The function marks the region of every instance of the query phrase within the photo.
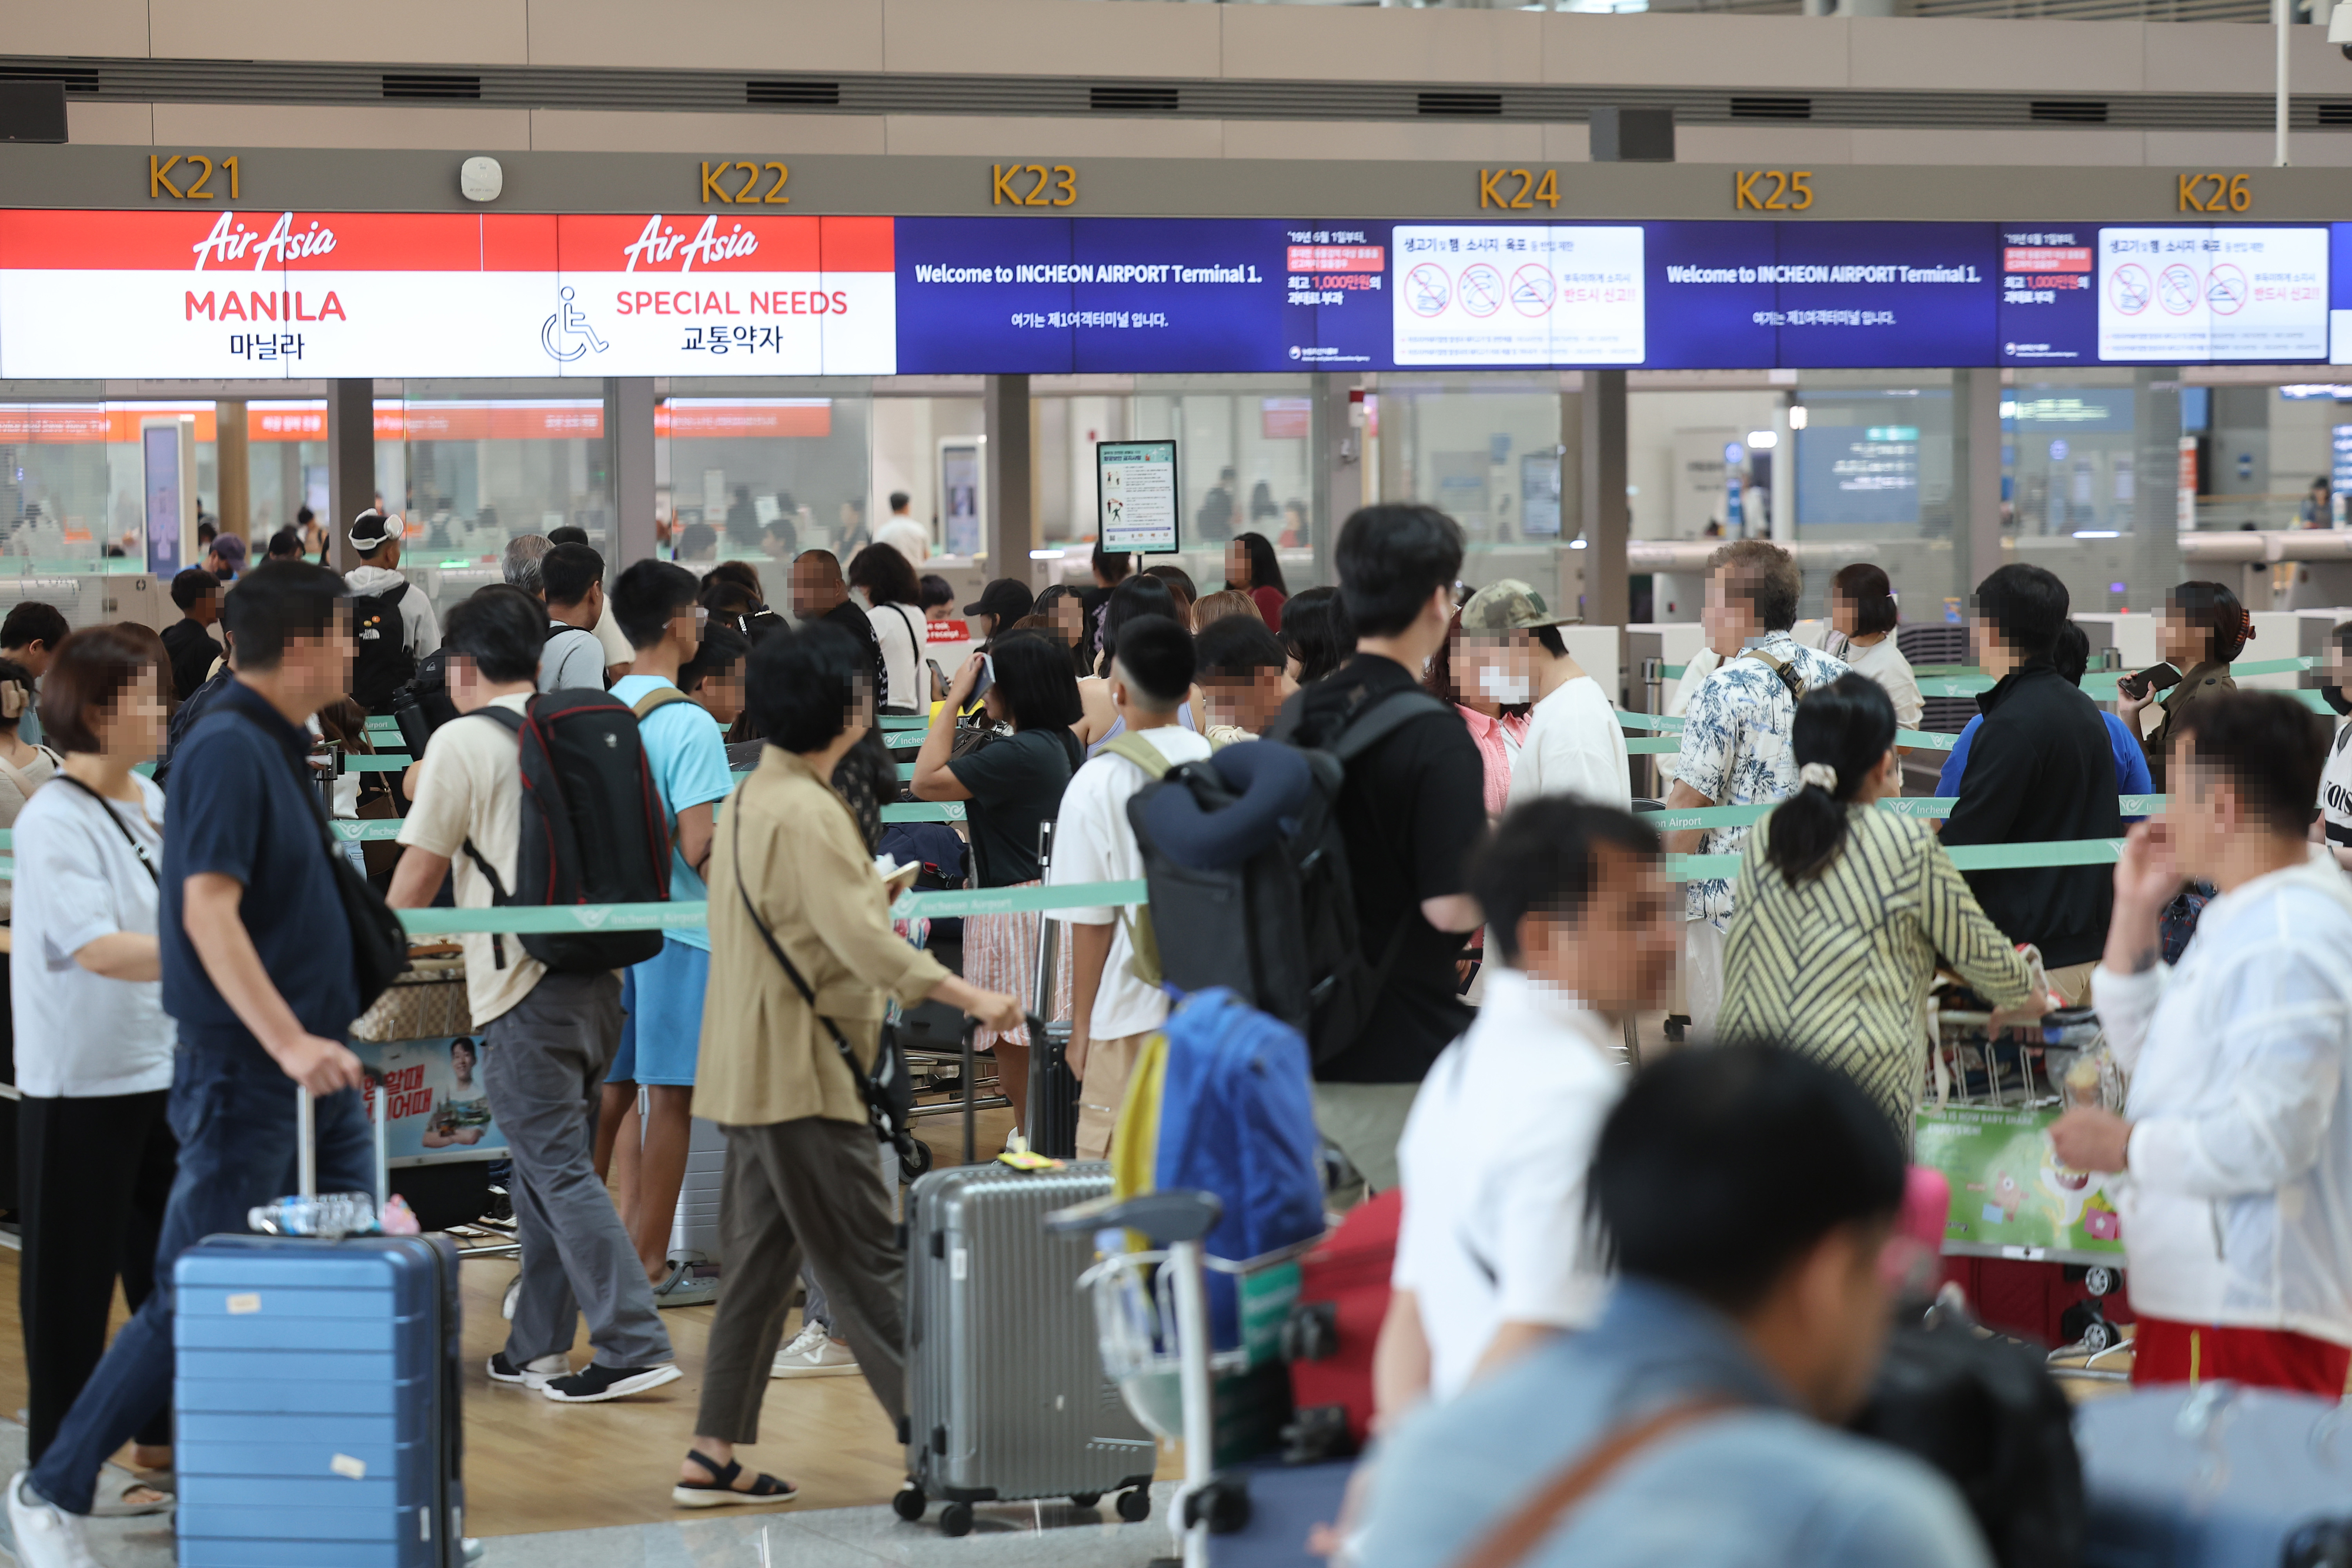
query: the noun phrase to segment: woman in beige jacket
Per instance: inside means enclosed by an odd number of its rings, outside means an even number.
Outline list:
[[[860,1083],[876,1051],[887,1001],[940,1000],[1003,1030],[1022,1021],[1014,998],[972,988],[891,930],[887,892],[866,851],[851,811],[828,783],[837,761],[871,725],[870,659],[845,632],[824,623],[765,639],[750,658],[747,704],[768,740],[758,767],[724,804],[707,873],[712,951],[693,1111],[722,1126],[729,1148],[720,1206],[720,1243],[730,1267],[711,1333],[695,1438],[672,1494],[682,1506],[779,1503],[795,1495],[789,1482],[744,1473],[732,1448],[756,1440],[761,1405],[804,1256],[824,1278],[834,1323],[892,1420],[904,1411],[903,1265]],[[859,1061],[854,1074],[834,1031]]]

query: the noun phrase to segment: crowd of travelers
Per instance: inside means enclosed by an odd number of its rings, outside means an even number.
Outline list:
[[[1171,1010],[1119,905],[970,918],[958,973],[894,926],[874,857],[900,776],[877,725],[895,713],[917,726],[906,798],[961,805],[973,888],[1082,887],[1146,875],[1129,802],[1170,771],[1268,744],[1334,750],[1356,719],[1401,692],[1434,695],[1348,763],[1333,810],[1379,1006],[1313,1072],[1315,1126],[1363,1192],[1407,1195],[1374,1373],[1377,1440],[1350,1545],[1373,1568],[1442,1568],[1659,1413],[1708,1401],[1705,1427],[1593,1481],[1573,1512],[1536,1517],[1525,1556],[1549,1562],[1987,1562],[1962,1497],[1927,1465],[1838,1429],[1872,1381],[1891,1312],[1883,1270],[1928,1069],[1927,995],[1949,973],[2020,1030],[2060,1006],[2095,1005],[2130,1084],[2122,1109],[2072,1108],[2050,1134],[2068,1167],[2119,1175],[2141,1383],[2219,1377],[2340,1396],[2352,1336],[2352,748],[2293,696],[2232,682],[2252,620],[2225,587],[2184,583],[2157,618],[2171,684],[2127,683],[2114,714],[2084,691],[2088,641],[2050,571],[2011,563],[1976,585],[1969,628],[1990,686],[1943,771],[1941,821],[1889,811],[1923,708],[1885,572],[1860,563],[1834,575],[1827,627],[1798,636],[1803,579],[1786,550],[1750,539],[1716,552],[1664,800],[1637,800],[1620,702],[1578,658],[1579,612],[1514,579],[1465,589],[1463,530],[1426,505],[1362,508],[1335,536],[1335,585],[1292,591],[1265,535],[1234,536],[1218,588],[1097,551],[1086,591],[997,579],[961,609],[979,648],[950,673],[930,665],[926,626],[958,608],[897,514],[852,556],[793,555],[781,613],[751,564],[610,563],[577,528],[514,540],[500,581],[440,612],[400,570],[402,520],[372,509],[348,525],[348,574],[292,557],[179,574],[170,630],[85,626],[28,602],[0,624],[0,824],[15,835],[9,958],[29,1457],[7,1493],[18,1559],[35,1568],[89,1568],[88,1515],[169,1509],[174,1258],[290,1188],[299,1083],[313,1096],[320,1190],[372,1187],[344,848],[324,831],[312,755],[433,664],[455,715],[397,779],[398,857],[376,879],[393,908],[501,904],[521,864],[519,727],[544,693],[599,693],[627,710],[657,795],[669,898],[708,908],[619,972],[559,972],[509,936],[462,937],[479,1075],[509,1153],[520,1266],[490,1381],[567,1406],[639,1396],[682,1375],[662,1310],[714,1300],[693,1438],[672,1494],[685,1507],[789,1501],[793,1483],[745,1467],[770,1378],[857,1373],[894,1419],[906,1407],[906,1266],[855,1064],[893,1010],[936,1001],[970,1017],[1024,1127],[1043,918],[1066,925],[1044,1019],[1066,1021],[1082,1159],[1112,1155],[1128,1082]],[[696,1117],[724,1131],[723,1275],[701,1277],[667,1256]],[[1956,867],[1955,848],[2120,840],[2116,862]],[[1688,1044],[1631,1071],[1623,1041],[1667,1013],[1688,1019]],[[2335,632],[2321,694],[2352,714],[2352,624]],[[1661,832],[1651,812],[1755,809]],[[107,1305],[118,1279],[132,1316],[107,1343]],[[105,1469],[131,1443],[148,1481]],[[2123,796],[2164,795],[2126,830]]]

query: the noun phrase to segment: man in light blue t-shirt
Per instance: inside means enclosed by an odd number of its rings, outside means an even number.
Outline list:
[[[604,1090],[597,1166],[600,1178],[608,1173],[617,1145],[624,1171],[635,1165],[636,1180],[622,1182],[623,1217],[663,1306],[695,1304],[716,1296],[716,1276],[698,1276],[667,1263],[672,1223],[687,1164],[694,1081],[709,958],[709,931],[697,926],[668,931],[661,953],[626,971],[623,1040]],[[636,711],[644,747],[674,834],[671,898],[685,903],[707,898],[702,877],[713,838],[714,807],[733,787],[721,730],[714,718],[677,687],[678,668],[696,654],[706,613],[697,602],[698,581],[691,572],[672,563],[646,559],[623,571],[610,595],[610,608],[635,651],[631,672],[611,687],[611,695]],[[639,1084],[647,1089],[643,1126],[632,1114]]]

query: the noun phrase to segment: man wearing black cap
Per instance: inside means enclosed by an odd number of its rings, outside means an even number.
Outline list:
[[[372,507],[357,515],[350,528],[348,538],[363,563],[344,575],[352,598],[353,657],[352,695],[371,713],[387,711],[394,691],[413,675],[418,662],[440,648],[438,622],[429,598],[398,570],[404,524]]]
[[[982,642],[1032,613],[1035,598],[1028,586],[1018,579],[1000,578],[988,582],[979,601],[964,605],[964,613],[971,624],[971,641]]]

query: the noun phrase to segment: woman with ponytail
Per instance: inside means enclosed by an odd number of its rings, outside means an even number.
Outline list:
[[[2010,1022],[2037,1017],[2047,1008],[2027,958],[1992,925],[1926,821],[1873,808],[1901,789],[1895,717],[1887,692],[1867,675],[1849,674],[1807,695],[1797,708],[1790,737],[1801,787],[1751,833],[1743,846],[1738,903],[1727,938],[1723,1039],[1781,1041],[1850,1075],[1874,1099],[1907,1142],[1928,1056],[1925,1007],[1939,961],[1953,968]]]
[[[2159,656],[2181,676],[2159,700],[2153,689],[2144,689],[2136,697],[2129,689],[2119,689],[2117,711],[2126,727],[2138,735],[2144,711],[2153,701],[2160,709],[2160,717],[2142,739],[2154,789],[2164,790],[2166,764],[2171,740],[2189,706],[2216,693],[2236,689],[2229,668],[2255,633],[2251,615],[2229,587],[2215,581],[2188,581],[2172,589],[2158,619],[2157,635]]]

